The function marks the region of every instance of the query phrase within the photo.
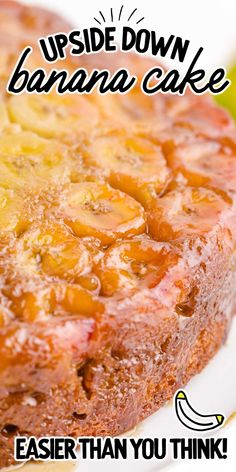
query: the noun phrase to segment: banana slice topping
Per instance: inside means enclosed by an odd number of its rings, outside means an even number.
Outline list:
[[[14,96],[9,99],[8,106],[9,114],[12,121],[21,125],[23,129],[33,131],[41,136],[48,138],[52,138],[74,140],[81,134],[87,131],[91,131],[98,124],[99,114],[97,109],[88,98],[83,96],[65,95],[61,96],[53,93],[49,95],[31,95],[23,94],[19,96]]]
[[[22,187],[34,188],[40,185],[41,187],[52,183],[57,184],[69,181],[73,170],[79,166],[81,161],[78,155],[63,144],[57,141],[44,139],[31,132],[21,132],[11,132],[0,135],[0,184],[10,188]]]
[[[102,294],[106,296],[111,296],[116,292],[121,290],[140,289],[145,287],[152,288],[157,285],[168,271],[169,268],[177,264],[179,259],[177,252],[167,244],[163,243],[159,243],[146,238],[144,239],[116,243],[107,250],[103,259],[101,259],[94,269],[101,281]]]
[[[150,197],[155,193],[160,193],[168,181],[170,176],[170,172],[167,167],[166,162],[160,147],[148,140],[138,136],[130,136],[123,132],[119,134],[113,133],[94,139],[90,146],[86,149],[85,156],[85,163],[106,170],[109,174],[108,178],[111,185],[129,194],[143,204],[148,203],[148,192]]]
[[[156,209],[150,211],[148,217],[148,225],[150,233],[156,240],[165,241],[169,241],[177,239],[184,239],[196,236],[205,236],[211,231],[220,220],[220,215],[229,207],[221,196],[210,190],[205,188],[197,188],[187,187],[186,189],[174,190],[168,193],[157,201]]]
[[[144,212],[140,204],[132,198],[118,190],[113,189],[107,184],[95,182],[82,182],[84,183],[71,184],[66,188],[61,196],[59,208],[54,211],[57,218],[62,218],[64,221],[72,230],[76,235],[81,237],[92,236],[99,239],[103,245],[108,245],[115,241],[117,238],[133,236],[144,232],[145,226]]]

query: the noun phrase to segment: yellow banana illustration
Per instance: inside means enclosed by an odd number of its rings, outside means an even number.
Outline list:
[[[204,415],[198,412],[193,408],[189,402],[186,393],[181,390],[176,393],[175,398],[175,407],[177,416],[183,425],[190,429],[197,431],[206,431],[215,429],[222,425],[224,418],[223,414],[218,414]]]

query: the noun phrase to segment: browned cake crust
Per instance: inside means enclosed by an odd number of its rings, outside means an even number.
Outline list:
[[[126,431],[159,408],[194,375],[202,369],[225,341],[235,309],[236,291],[236,262],[235,257],[236,223],[235,199],[236,185],[236,136],[234,126],[227,114],[208,99],[187,94],[183,98],[165,95],[147,98],[136,88],[130,95],[73,97],[71,102],[59,97],[54,108],[48,98],[37,97],[35,109],[26,96],[9,98],[2,92],[2,121],[0,139],[0,231],[1,235],[0,252],[1,307],[0,318],[0,468],[13,464],[13,442],[16,435],[42,436],[49,435],[115,435]],[[12,65],[20,49],[44,34],[69,28],[63,21],[51,13],[25,7],[14,2],[2,1],[0,5],[0,36],[8,39],[1,47],[5,60],[0,79],[2,90]],[[117,55],[82,58],[85,66],[92,69],[95,65],[116,68],[124,57]],[[150,60],[127,56],[127,67],[140,76],[150,66]],[[43,115],[36,116],[41,102]],[[47,121],[53,113],[56,122]]]

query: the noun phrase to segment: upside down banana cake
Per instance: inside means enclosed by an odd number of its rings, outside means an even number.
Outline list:
[[[34,45],[40,36],[59,31],[68,31],[70,26],[53,14],[33,7],[26,7],[12,1],[0,1],[0,82],[1,92],[0,117],[0,468],[14,463],[13,446],[15,436],[76,435],[115,435],[127,431],[166,402],[175,391],[205,366],[225,340],[235,311],[236,287],[235,243],[236,239],[236,132],[231,118],[208,98],[187,93],[182,97],[158,94],[152,97],[144,96],[138,86],[126,95],[36,95],[6,95],[6,83],[19,54],[26,45]],[[112,70],[124,65],[124,56],[117,54],[100,55],[79,58],[77,63],[66,59],[66,67],[73,70],[81,66],[92,70],[94,65]],[[149,59],[125,55],[126,67],[139,77],[154,63]],[[42,60],[36,48],[26,67],[34,69]],[[65,67],[62,60],[56,67]]]

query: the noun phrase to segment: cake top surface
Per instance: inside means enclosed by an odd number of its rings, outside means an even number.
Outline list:
[[[0,261],[1,299],[0,326],[4,327],[13,320],[28,323],[77,317],[93,321],[104,313],[116,314],[126,299],[126,310],[132,300],[136,308],[146,298],[161,312],[166,307],[181,316],[191,316],[191,301],[195,293],[190,274],[191,268],[203,264],[209,239],[220,245],[224,237],[227,250],[232,249],[235,239],[236,137],[234,125],[225,111],[219,108],[208,98],[186,93],[184,97],[159,94],[149,97],[142,93],[138,84],[126,95],[100,95],[95,92],[89,95],[29,95],[9,96],[4,91],[6,82],[19,53],[26,44],[34,45],[39,36],[61,30],[67,31],[70,27],[56,16],[33,7],[22,7],[18,3],[5,1],[0,4],[1,63],[0,144]],[[67,60],[68,67],[72,70],[82,66],[91,71],[95,65],[113,69],[125,65],[139,77],[155,62],[150,59],[115,53],[81,57],[78,62]],[[41,59],[35,50],[29,61],[29,68],[39,67]]]

